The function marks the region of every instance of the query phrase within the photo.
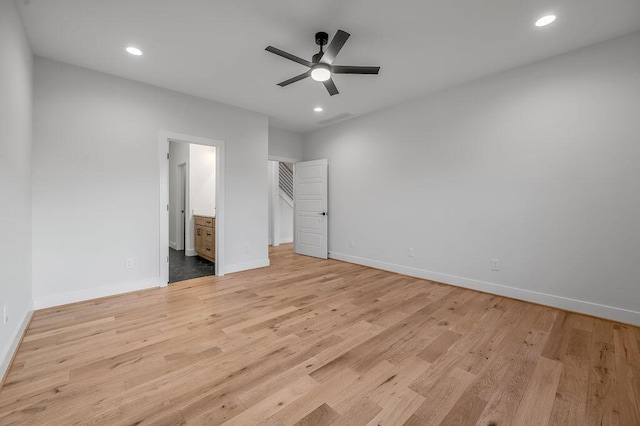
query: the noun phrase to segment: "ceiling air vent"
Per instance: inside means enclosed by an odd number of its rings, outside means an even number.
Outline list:
[[[353,114],[349,113],[343,113],[339,114],[324,120],[318,121],[317,124],[321,125],[325,125],[332,124],[337,122],[354,116]]]

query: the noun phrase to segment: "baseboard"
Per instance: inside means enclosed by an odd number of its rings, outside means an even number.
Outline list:
[[[285,237],[287,238],[282,238],[278,240],[278,245],[282,244],[286,244],[293,243],[293,237]],[[268,242],[269,247],[274,245],[274,241],[272,239],[268,240]]]
[[[40,298],[34,301],[34,305],[35,309],[41,309],[68,304],[83,301],[126,293],[151,288],[160,287],[159,278],[155,278],[132,282],[128,282],[94,288],[79,290],[70,292],[51,295]]]
[[[173,241],[169,241],[169,247],[175,250],[179,250],[177,248],[177,243]]]
[[[640,312],[554,295],[467,278],[389,263],[340,253],[331,252],[328,257],[334,259],[415,277],[498,295],[575,312],[613,320],[632,325],[640,326]]]
[[[185,249],[185,255],[188,256],[197,256],[197,252],[193,249]]]
[[[244,271],[258,268],[267,267],[271,264],[268,258],[266,259],[261,259],[253,261],[246,262],[227,265],[224,269],[224,273],[227,274],[231,273]]]
[[[33,302],[30,302],[19,325],[16,329],[10,341],[8,346],[0,356],[0,390],[4,384],[5,379],[12,362],[14,356],[16,352],[33,314]]]

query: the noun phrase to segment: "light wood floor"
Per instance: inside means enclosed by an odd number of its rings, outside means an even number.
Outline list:
[[[463,425],[640,425],[640,329],[630,326],[331,260],[323,261],[292,254],[290,245],[271,250],[272,267],[218,278],[208,277],[135,293],[36,312],[0,395],[0,425],[144,424],[174,425],[183,424],[288,425],[301,424]]]

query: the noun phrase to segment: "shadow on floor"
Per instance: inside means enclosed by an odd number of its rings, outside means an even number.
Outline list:
[[[215,275],[215,264],[205,259],[198,256],[186,256],[184,250],[180,251],[169,248],[169,283],[177,282],[201,277]]]

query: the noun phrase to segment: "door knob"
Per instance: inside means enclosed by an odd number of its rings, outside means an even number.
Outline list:
[[[321,214],[319,215],[325,216],[328,214],[326,212],[322,212],[318,214]]]

